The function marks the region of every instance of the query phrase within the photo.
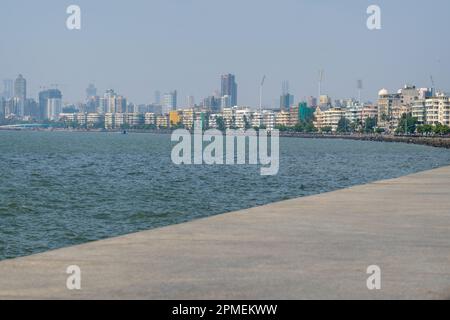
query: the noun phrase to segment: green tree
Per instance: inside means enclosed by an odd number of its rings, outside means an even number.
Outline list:
[[[252,127],[251,123],[246,115],[245,114],[243,119],[244,121],[245,130],[248,130],[252,128]]]
[[[236,121],[236,117],[234,116],[232,116],[232,120],[230,128],[233,129],[237,129]]]
[[[223,117],[217,117],[216,120],[216,125],[218,129],[218,130],[223,131],[224,131],[226,130],[226,126],[225,121]]]
[[[185,129],[185,126],[181,121],[176,124],[172,124],[174,123],[172,121],[171,124],[170,128],[173,130],[181,129]]]
[[[435,125],[433,129],[433,132],[438,135],[448,135],[450,132],[450,128],[447,126],[439,123]]]
[[[312,121],[308,121],[307,123],[306,121],[304,128],[305,128],[305,132],[310,133],[311,133],[317,132],[317,128],[314,125]]]
[[[321,132],[324,133],[331,133],[332,131],[332,127],[330,126],[326,126],[322,128],[321,127]]]
[[[401,120],[400,118],[399,124],[396,130],[397,135],[398,134],[412,134],[416,132],[417,122],[418,122],[417,118],[413,117],[411,113],[407,113],[409,114],[403,114]]]
[[[373,133],[375,128],[377,124],[377,119],[373,117],[367,117],[364,122],[364,127],[363,129],[364,133]]]
[[[347,118],[343,117],[339,120],[337,128],[337,130],[338,133],[345,133],[352,132],[352,127],[350,122]]]
[[[287,126],[283,125],[277,125],[276,127],[275,125],[275,129],[279,130],[281,132],[285,132],[289,131],[289,128]]]
[[[104,129],[105,127],[105,121],[101,120],[103,121],[101,121],[94,123],[92,127],[95,129]]]
[[[146,124],[145,126],[144,124],[144,129],[147,130],[156,130],[157,128],[156,124]]]
[[[305,130],[303,123],[299,122],[301,123],[297,123],[294,127],[294,131],[297,132],[304,132]]]
[[[432,125],[424,124],[426,125],[423,125],[417,126],[417,132],[421,134],[425,134],[427,135],[433,133],[433,129],[434,129]]]

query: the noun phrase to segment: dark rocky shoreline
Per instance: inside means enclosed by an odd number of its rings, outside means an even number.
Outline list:
[[[331,135],[313,134],[291,133],[281,133],[280,136],[285,137],[299,138],[322,139],[343,139],[364,141],[387,142],[403,143],[423,145],[450,149],[450,137],[440,137],[432,136],[428,137],[420,136],[402,136],[380,135]]]

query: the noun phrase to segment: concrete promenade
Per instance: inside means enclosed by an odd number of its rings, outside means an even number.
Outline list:
[[[23,258],[0,262],[0,299],[110,299],[365,299],[450,299],[450,166],[439,169],[324,194],[286,201],[162,228],[58,250]],[[82,291],[70,291],[66,289],[66,268],[70,265],[79,265],[82,271]],[[378,291],[369,291],[366,286],[366,270],[369,265],[379,265],[382,272],[382,288]]]

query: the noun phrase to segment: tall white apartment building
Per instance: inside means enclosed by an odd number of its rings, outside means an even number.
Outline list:
[[[426,99],[425,104],[426,124],[435,124],[440,123],[440,124],[450,126],[450,97],[442,93],[435,95],[437,96],[432,98]]]

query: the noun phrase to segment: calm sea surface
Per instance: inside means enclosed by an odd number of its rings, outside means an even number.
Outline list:
[[[316,194],[387,178],[391,178],[450,164],[450,150],[402,144],[333,140],[281,139],[281,161],[279,175],[271,177],[262,177],[257,166],[174,166],[170,158],[172,146],[169,135],[135,134],[48,132],[0,132],[0,260],[46,251],[52,249],[182,222],[208,216],[301,196]]]

